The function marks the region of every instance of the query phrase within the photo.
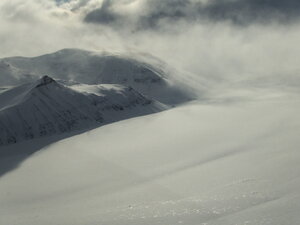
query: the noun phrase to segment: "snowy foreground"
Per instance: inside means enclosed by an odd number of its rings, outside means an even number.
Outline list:
[[[299,150],[300,142],[300,103],[298,98],[281,97],[250,101],[222,103],[194,102],[159,113],[118,122],[51,144],[25,159],[17,168],[6,173],[0,179],[0,225],[154,225],[158,224],[167,225],[185,224],[190,225],[268,225],[300,225],[300,154]],[[8,150],[15,153],[1,157],[0,164],[4,165],[18,156],[20,149],[25,149],[46,140],[42,139],[1,148],[1,152]]]

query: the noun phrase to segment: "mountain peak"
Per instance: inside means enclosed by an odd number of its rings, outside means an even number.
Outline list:
[[[52,78],[46,75],[42,77],[38,82],[36,86],[37,87],[43,86],[47,85],[51,83],[56,83],[56,81]]]

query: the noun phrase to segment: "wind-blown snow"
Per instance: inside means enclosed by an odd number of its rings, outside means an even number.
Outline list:
[[[190,90],[183,90],[184,83],[174,80],[167,70],[158,62],[154,63],[154,58],[149,56],[137,57],[132,57],[120,55],[114,55],[106,53],[100,53],[92,52],[76,49],[64,49],[57,52],[36,57],[31,58],[21,57],[15,57],[0,59],[0,78],[1,86],[6,85],[19,85],[28,82],[32,82],[42,75],[48,75],[56,79],[59,79],[87,84],[118,84],[132,87],[136,90],[145,95],[166,104],[176,104],[186,102],[194,97]]]
[[[299,115],[300,103],[297,99],[289,97],[271,98],[228,104],[206,104],[195,102],[160,113],[119,122],[64,140],[46,147],[29,158],[16,169],[0,178],[1,224],[33,225],[67,224],[74,225],[88,224],[95,225],[154,224],[225,225],[240,224],[251,225],[266,224],[279,225],[286,224],[299,225],[300,193],[300,163],[299,144],[300,120]],[[19,152],[27,149],[14,145],[1,149]],[[2,156],[1,163],[7,162],[13,158]]]
[[[165,71],[163,67],[130,58],[95,53],[71,49],[66,49],[55,53],[33,58],[12,57],[0,60],[0,80],[2,86],[0,90],[0,136],[2,143],[0,147],[0,224],[35,225],[142,225],[173,225],[177,224],[196,225],[300,225],[300,161],[299,146],[300,118],[299,114],[300,104],[298,92],[252,86],[239,88],[234,85],[225,86],[219,85],[203,94],[202,90],[195,91]],[[53,75],[54,80],[48,76],[37,79],[43,74]],[[194,96],[201,96],[197,100],[190,102]]]

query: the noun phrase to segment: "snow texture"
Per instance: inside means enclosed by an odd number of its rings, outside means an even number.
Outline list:
[[[300,104],[298,100],[269,100],[226,105],[204,104],[197,102],[155,114],[123,121],[98,128],[87,133],[75,136],[42,148],[9,173],[0,178],[0,218],[2,224],[35,225],[50,225],[54,224],[75,225],[89,224],[94,225],[157,225],[161,224],[170,225],[178,224],[195,225],[230,225],[234,224],[251,225],[298,225],[300,221],[299,213],[300,185],[299,173],[300,169],[299,139],[298,135],[300,131],[299,114]],[[2,168],[43,143],[41,138],[37,140],[0,148],[2,153],[0,164]]]

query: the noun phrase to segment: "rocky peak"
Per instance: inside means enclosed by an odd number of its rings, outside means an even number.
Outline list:
[[[47,85],[51,83],[56,83],[56,81],[50,77],[46,75],[42,77],[38,82],[36,86],[37,87],[43,86]]]

